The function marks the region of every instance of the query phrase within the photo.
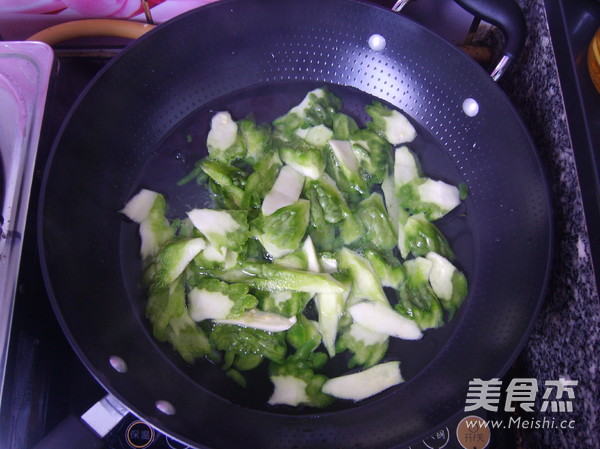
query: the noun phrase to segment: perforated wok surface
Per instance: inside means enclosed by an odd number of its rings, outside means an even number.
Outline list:
[[[45,175],[39,230],[41,256],[48,290],[64,330],[85,364],[103,385],[139,415],[168,434],[203,448],[390,448],[416,440],[463,409],[469,379],[495,377],[503,373],[520,350],[544,294],[551,249],[551,214],[544,176],[530,138],[507,99],[485,73],[460,52],[411,21],[378,7],[346,0],[284,2],[225,0],[177,18],[139,39],[102,71],[76,104],[62,128]],[[414,146],[429,174],[453,183],[466,182],[470,194],[461,209],[440,223],[457,252],[457,263],[467,274],[471,292],[452,323],[444,328],[429,332],[417,347],[398,342],[389,358],[401,357],[406,383],[357,405],[345,403],[329,411],[272,409],[258,403],[268,397],[269,391],[238,392],[217,368],[204,364],[189,367],[151,337],[143,312],[134,226],[117,213],[140,186],[162,190],[178,214],[178,208],[205,200],[192,191],[177,190],[173,183],[201,156],[202,146],[178,148],[172,130],[202,134],[211,113],[220,108],[231,107],[237,115],[257,110],[259,119],[272,119],[300,100],[306,89],[326,84],[344,100],[347,112],[360,117],[363,99],[376,97],[410,114],[420,133]],[[368,48],[368,39],[374,32],[385,36],[388,45],[379,53]],[[476,98],[480,113],[471,119],[462,111],[465,98]],[[108,363],[113,354],[125,359],[129,371],[119,374]],[[168,400],[177,412],[170,417],[155,408],[157,400]]]

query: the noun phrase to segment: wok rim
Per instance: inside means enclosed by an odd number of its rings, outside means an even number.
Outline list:
[[[43,175],[37,211],[38,215],[37,235],[39,244],[39,253],[44,283],[53,309],[63,332],[79,358],[99,384],[108,392],[117,398],[136,415],[146,418],[147,414],[130,401],[104,377],[105,368],[97,367],[82,348],[67,322],[53,288],[53,281],[47,266],[47,254],[44,233],[44,211],[46,203],[47,186],[52,175],[53,166],[65,132],[69,127],[72,119],[90,91],[94,90],[98,81],[117,64],[129,54],[131,49],[143,45],[157,33],[162,34],[163,29],[174,25],[201,10],[212,8],[225,8],[237,0],[222,0],[190,11],[160,25],[129,45],[102,68],[86,86],[70,109],[62,123],[53,143]],[[519,123],[522,132],[527,138],[535,158],[545,191],[545,207],[548,214],[548,228],[547,257],[545,261],[543,286],[534,310],[531,314],[525,331],[520,337],[519,343],[515,345],[509,358],[505,358],[497,377],[504,376],[522,351],[536,323],[549,288],[555,248],[554,235],[554,217],[552,203],[552,192],[545,174],[545,170],[529,132],[525,127],[516,110],[504,92],[497,86],[497,90],[512,110]],[[477,64],[445,40],[408,18],[401,17],[430,35],[453,50],[454,57],[459,56],[480,70],[487,77],[489,76]],[[149,416],[147,421],[163,433],[183,442],[194,444],[198,443],[170,431],[161,423]],[[410,441],[401,444],[408,445],[421,440],[430,434],[433,429],[429,429]],[[452,422],[465,412],[460,409],[439,426]],[[281,413],[257,410],[253,410],[266,416],[279,415]],[[450,345],[451,339],[438,352],[432,362]],[[350,410],[324,412],[317,415],[344,413]],[[370,7],[386,10],[383,6],[369,3]],[[290,416],[286,417],[305,419],[307,415]],[[364,4],[365,2],[358,0],[347,0],[348,2]]]

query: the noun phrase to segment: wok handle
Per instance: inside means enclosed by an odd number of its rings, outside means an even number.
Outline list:
[[[88,427],[84,423],[79,417],[73,415],[69,415],[42,440],[33,449],[102,449],[106,447],[102,439]]]
[[[94,405],[79,418],[75,416],[70,415],[55,428],[40,442],[33,449],[100,449],[105,448],[103,439],[121,420],[129,411],[117,398],[108,394]]]
[[[131,21],[114,19],[84,19],[58,24],[47,28],[29,37],[27,41],[40,41],[52,46],[68,40],[85,37],[116,37],[128,39],[136,39],[155,27],[155,25],[148,24]]]
[[[504,51],[504,55],[492,73],[492,77],[496,82],[507,69],[511,62],[517,58],[521,54],[526,40],[527,26],[523,12],[517,3],[513,0],[455,0],[459,5],[472,14],[496,26],[504,33],[506,41]]]

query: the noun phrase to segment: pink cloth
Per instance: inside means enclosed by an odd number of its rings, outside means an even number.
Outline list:
[[[19,0],[0,0],[0,13],[22,13],[39,14],[54,13],[65,8],[64,0],[31,0],[27,1]]]
[[[142,8],[140,0],[63,0],[64,3],[68,10],[70,10],[78,14],[82,17],[129,17]]]
[[[0,15],[9,13],[24,14],[56,14],[73,20],[87,18],[120,18],[127,19],[132,18],[144,20],[143,10],[141,0],[30,0],[26,1],[20,0],[0,0]],[[149,2],[154,21],[158,23],[163,22],[182,13],[218,0],[153,0]]]
[[[152,17],[155,23],[162,23],[178,15],[198,7],[214,2],[219,0],[168,0],[156,6],[154,6],[151,10]],[[144,20],[144,14],[142,13],[133,18],[137,20]]]

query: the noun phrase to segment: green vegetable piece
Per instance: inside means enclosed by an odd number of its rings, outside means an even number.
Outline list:
[[[276,314],[256,309],[252,309],[236,317],[223,319],[218,319],[214,321],[217,323],[228,324],[232,324],[244,327],[259,329],[270,332],[282,332],[288,330],[297,321],[296,317],[289,318]]]
[[[257,125],[252,117],[248,117],[237,122],[238,127],[242,142],[246,150],[245,160],[254,166],[258,162],[267,156],[271,155],[272,151],[272,147],[270,146],[271,132],[271,128],[269,124]]]
[[[306,257],[307,263],[307,270],[313,272],[317,273],[321,271],[321,268],[319,263],[319,259],[313,242],[310,236],[307,236],[301,248]]]
[[[413,319],[417,323],[421,330],[440,327],[443,323],[443,310],[429,282],[429,277],[432,265],[430,261],[423,257],[417,257],[417,258],[405,261],[403,265],[406,275],[406,282],[402,285],[398,291],[400,301],[395,307],[398,312]]]
[[[309,354],[315,350],[321,343],[322,338],[315,324],[303,315],[300,314],[297,321],[286,333],[286,341],[296,350],[295,357],[302,359],[308,358]]]
[[[193,238],[202,237],[201,233],[194,226],[189,218],[178,220],[178,227],[176,233],[177,237],[182,238]]]
[[[374,192],[371,196],[361,202],[358,206],[358,210],[357,214],[361,221],[366,231],[365,239],[382,250],[392,250],[397,244],[397,238],[396,233],[391,223],[384,204],[381,194]]]
[[[423,213],[426,219],[431,221],[439,219],[460,204],[459,192],[457,187],[447,184],[442,181],[437,181],[427,178],[417,178],[404,184],[398,188],[397,193],[401,207],[405,208],[413,215]]]
[[[217,269],[201,270],[200,276],[208,275],[216,278],[222,281],[229,283],[243,283],[250,284],[255,277],[255,276],[243,271],[241,268],[231,268],[227,269]]]
[[[166,287],[150,294],[145,310],[146,316],[152,325],[153,333],[156,339],[160,341],[166,341],[168,333],[167,329],[172,319],[177,318],[186,313],[185,292],[185,286],[183,277],[180,277]]]
[[[144,264],[148,264],[151,258],[155,256],[162,246],[168,241],[174,237],[175,233],[169,221],[166,217],[167,205],[166,201],[163,195],[143,188],[141,191],[129,200],[121,212],[133,221],[140,224],[139,231],[141,242],[140,253]]]
[[[441,302],[443,306],[449,313],[449,321],[453,318],[455,310],[459,307],[466,298],[468,293],[468,283],[464,274],[457,270],[453,274],[451,280],[453,289],[451,299],[441,298]]]
[[[207,356],[213,359],[217,357],[212,346],[203,331],[195,325],[188,313],[185,301],[185,284],[182,275],[167,287],[150,295],[146,307],[145,313],[151,324],[155,338],[160,341],[168,341],[187,363],[191,363],[197,358]]]
[[[348,307],[348,311],[354,322],[359,324],[372,331],[407,340],[419,340],[423,335],[420,328],[414,320],[399,313],[390,307],[377,302],[369,301],[361,301]]]
[[[452,319],[455,311],[467,296],[468,290],[466,277],[449,261],[441,255],[434,252],[429,252],[426,257],[432,264],[431,270],[429,274],[429,280],[432,288],[444,309],[449,312],[449,319]]]
[[[219,161],[208,159],[202,159],[199,163],[200,166],[205,173],[219,185],[225,187],[235,187],[242,188],[245,183],[246,175],[244,171],[234,166],[223,163]]]
[[[205,249],[204,249],[194,257],[194,261],[196,265],[199,269],[206,270],[214,269],[223,268],[227,265],[227,258],[228,248],[219,248],[212,244],[208,244]]]
[[[333,131],[334,139],[343,140],[349,140],[352,134],[359,129],[358,125],[354,119],[347,115],[342,113],[336,113],[333,118]]]
[[[277,210],[285,206],[288,206],[296,202],[300,197],[305,180],[304,176],[290,166],[285,165],[280,169],[274,184],[271,189],[265,196],[261,209],[262,213],[266,216],[270,215]]]
[[[247,385],[246,379],[244,377],[240,372],[234,369],[230,369],[226,370],[226,375],[242,388],[245,388]]]
[[[373,132],[365,129],[361,129],[354,132],[350,137],[353,149],[360,166],[370,177],[370,184],[381,184],[388,172],[388,168],[391,164],[391,146],[384,138]]]
[[[335,253],[327,251],[325,251],[318,254],[319,259],[319,263],[322,272],[329,273],[337,273],[338,269],[337,261]]]
[[[402,383],[404,380],[401,375],[398,361],[389,361],[361,371],[336,377],[329,380],[322,386],[322,391],[335,397],[348,400],[359,401],[375,395],[391,387]]]
[[[199,160],[194,166],[190,172],[182,178],[175,184],[178,186],[183,186],[194,180],[196,181],[196,184],[203,184],[207,182],[207,177],[199,164]]]
[[[280,145],[278,150],[280,159],[303,175],[309,178],[316,179],[322,175],[325,169],[325,161],[323,151],[321,148],[311,146],[303,142],[299,139],[295,139],[291,141]]]
[[[273,121],[273,125],[275,129],[273,136],[283,140],[287,140],[293,137],[296,130],[307,127],[307,126],[303,112],[298,110],[298,112],[289,112]]]
[[[288,113],[274,120],[273,125],[277,128],[285,135],[291,135],[297,128],[305,128],[309,126],[316,126],[322,124],[330,128],[332,127],[335,114],[340,110],[342,105],[341,100],[325,88],[318,88],[308,93],[300,104],[290,109]]]
[[[281,163],[277,155],[273,155],[264,158],[255,163],[253,172],[248,177],[246,182],[240,207],[244,209],[260,209],[265,197],[273,187],[279,173],[281,167]]]
[[[405,259],[410,255],[410,249],[408,245],[408,241],[405,236],[404,227],[407,221],[410,216],[406,210],[399,208],[397,216],[398,220],[397,228],[398,234],[398,247],[401,257]]]
[[[343,244],[347,246],[357,243],[363,239],[365,235],[365,229],[362,223],[356,218],[356,214],[349,214],[341,224],[340,229],[340,236]]]
[[[337,352],[342,352],[347,349],[354,354],[347,364],[349,368],[360,366],[367,368],[378,364],[383,358],[387,351],[389,338],[387,335],[374,332],[357,323],[353,323],[344,329],[341,334],[336,343],[336,348]]]
[[[176,183],[177,186],[182,186],[194,180],[196,181],[196,184],[204,184],[207,180],[207,175],[203,170],[200,163],[202,161],[197,161],[194,166],[192,170],[185,176]]]
[[[347,140],[329,140],[330,160],[326,168],[327,172],[335,181],[339,189],[352,197],[359,197],[367,193],[368,189],[367,183],[361,172],[359,163],[354,152],[351,141]]]
[[[247,354],[238,353],[231,351],[227,351],[224,356],[222,368],[225,370],[227,375],[233,378],[235,382],[245,387],[245,379],[238,371],[246,371],[254,369],[262,363],[263,359],[262,355],[249,353]],[[230,376],[232,370],[238,374],[236,375]],[[243,379],[242,383],[238,382]]]
[[[183,238],[169,242],[164,246],[157,256],[154,263],[154,277],[150,289],[151,296],[162,289],[168,288],[183,272],[198,253],[206,247],[206,243],[204,239],[200,238]]]
[[[379,134],[387,140],[391,145],[398,145],[403,143],[412,142],[416,137],[416,131],[412,125],[404,115],[400,112],[389,108],[376,100],[371,105],[364,107],[367,114],[371,116],[372,121],[367,122],[367,127],[371,130]]]
[[[249,274],[255,275],[248,280],[250,285],[258,289],[270,291],[285,291],[290,290],[311,293],[342,293],[346,290],[343,285],[329,274],[323,273],[317,273],[287,268],[276,264],[266,263],[255,263],[247,262],[242,265],[242,270]]]
[[[209,189],[212,194],[214,202],[214,206],[219,209],[232,210],[239,208],[241,199],[243,196],[239,194],[240,192],[235,188],[223,187],[214,182],[212,179],[208,179],[208,185]]]
[[[334,357],[336,352],[336,340],[340,318],[344,314],[345,298],[345,294],[335,293],[323,293],[315,295],[315,304],[317,308],[318,316],[318,329],[322,337],[324,345],[330,357]]]
[[[152,260],[148,264],[143,264],[142,281],[142,286],[148,290],[152,283],[154,279],[156,272],[156,265]]]
[[[426,219],[424,214],[420,213],[409,217],[403,227],[403,236],[404,240],[403,244],[415,257],[419,256],[423,256],[432,251],[437,253],[451,260],[454,258],[454,254],[447,240],[439,229],[432,223]]]
[[[394,184],[398,187],[415,179],[423,176],[421,166],[419,161],[415,154],[405,145],[395,149],[394,164]]]
[[[166,208],[164,199],[161,195],[157,197],[154,207],[153,206],[147,219],[142,222],[139,229],[141,238],[141,251],[142,259],[147,263],[149,258],[157,254],[164,246],[168,242],[174,237],[175,233],[168,220],[165,216]]]
[[[247,220],[248,211],[240,210],[193,209],[186,214],[194,225],[216,249],[227,248],[236,251],[241,251],[246,242],[249,237],[249,228]]]
[[[241,371],[248,371],[253,369],[260,365],[263,360],[263,356],[256,354],[236,354],[233,362],[232,366]]]
[[[134,222],[139,224],[148,218],[152,209],[155,205],[159,196],[163,196],[158,193],[147,189],[141,189],[138,193],[131,198],[120,212],[125,215]],[[156,206],[157,208],[161,207],[164,215],[166,209],[166,205],[163,198],[162,202]]]
[[[318,179],[307,182],[305,189],[314,191],[314,194],[308,194],[309,199],[318,201],[323,211],[323,219],[329,223],[336,223],[346,218],[351,212],[342,193],[337,187],[334,180],[325,174]]]
[[[405,278],[404,270],[399,260],[390,253],[383,253],[370,249],[365,252],[366,258],[369,262],[380,280],[381,284],[385,287],[389,287],[397,289],[404,282]]]
[[[241,355],[243,356],[252,354],[263,357],[278,363],[283,363],[287,350],[284,338],[284,333],[280,332],[269,332],[257,329],[228,324],[214,324],[209,335],[210,340],[218,350]]]
[[[300,200],[290,205],[278,209],[270,215],[262,217],[257,226],[263,231],[257,237],[272,257],[281,257],[292,252],[299,247],[306,233],[308,226],[310,214],[310,203],[306,200]]]
[[[244,171],[232,166],[215,160],[203,159],[198,164],[213,182],[212,190],[218,195],[224,195],[233,204],[237,207],[240,207],[244,194],[244,188],[246,181],[246,175]],[[220,187],[217,189],[213,186]]]
[[[343,248],[337,252],[338,266],[340,270],[347,270],[352,278],[352,283],[351,294],[360,299],[369,299],[380,303],[389,306],[389,302],[384,292],[380,282],[369,261],[355,252],[347,248]]]
[[[312,126],[308,128],[300,128],[295,131],[295,135],[301,138],[309,145],[313,147],[319,148],[323,148],[327,146],[329,141],[333,138],[333,131],[329,128],[321,124],[316,126]]]
[[[461,201],[466,199],[468,196],[469,191],[468,187],[465,183],[461,183],[458,185],[459,193],[459,197]]]
[[[381,189],[384,197],[385,206],[389,216],[390,222],[395,230],[399,230],[399,226],[400,216],[401,212],[407,213],[400,209],[398,198],[397,199],[395,184],[393,176],[388,174],[383,181],[381,185]]]
[[[266,312],[276,313],[289,318],[295,316],[303,312],[306,306],[312,297],[310,293],[291,291],[270,292],[264,291],[257,291],[255,294],[259,300],[259,307]]]
[[[274,259],[273,262],[274,263],[281,266],[293,269],[308,271],[308,262],[306,254],[301,247],[296,250],[280,258]]]
[[[228,164],[234,160],[243,158],[247,152],[242,139],[238,132],[238,125],[231,117],[230,112],[222,111],[214,115],[211,120],[211,127],[207,137],[207,146],[209,154],[212,158],[221,162]]]
[[[337,112],[341,109],[342,103],[340,99],[332,93],[323,87],[321,96],[309,94],[309,108],[304,110],[305,122],[311,126],[316,126],[322,124],[330,128],[333,126],[333,118]]]
[[[260,242],[255,238],[250,238],[246,243],[246,251],[240,254],[238,258],[238,261],[246,260],[255,261],[269,260],[268,254]]]
[[[329,356],[334,358],[336,351],[336,342],[338,330],[343,317],[346,311],[346,301],[350,293],[352,285],[352,279],[346,274],[337,272],[337,262],[333,254],[329,256],[320,257],[320,263],[324,268],[324,272],[328,268],[330,263],[336,264],[333,270],[333,277],[345,286],[345,291],[342,293],[324,293],[316,294],[314,298],[318,316],[318,330],[322,337],[323,344]],[[328,257],[332,258],[328,263]]]
[[[199,326],[196,325],[187,312],[184,312],[180,317],[171,319],[167,331],[167,340],[186,362],[191,363],[197,358],[208,356],[213,359],[217,358],[213,347],[206,335]]]
[[[193,287],[188,296],[190,317],[195,321],[201,321],[207,319],[227,319],[237,317],[243,314],[243,313],[256,307],[258,303],[258,299],[249,293],[249,288],[247,284],[229,284],[220,280],[208,277],[201,277],[190,281],[190,286]]]
[[[290,355],[283,364],[270,364],[270,377],[275,387],[273,394],[269,400],[269,404],[276,405],[276,404],[297,405],[303,404],[314,407],[323,408],[331,404],[334,400],[331,396],[324,394],[321,390],[324,383],[328,380],[326,376],[315,373],[314,362],[300,359]]]
[[[317,192],[313,189],[305,190],[305,196],[310,200],[310,217],[308,233],[316,246],[324,250],[330,251],[334,250],[335,244],[336,231],[335,226],[325,220],[325,213],[319,201]]]

